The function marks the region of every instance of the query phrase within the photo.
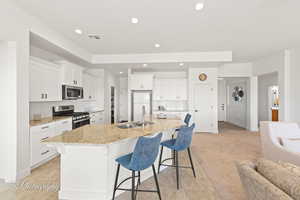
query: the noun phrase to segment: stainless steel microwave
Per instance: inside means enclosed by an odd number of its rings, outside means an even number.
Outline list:
[[[74,86],[63,85],[62,88],[62,99],[65,100],[70,100],[83,99],[83,89],[82,87],[78,87]]]

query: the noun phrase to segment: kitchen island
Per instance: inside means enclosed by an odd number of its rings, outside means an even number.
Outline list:
[[[58,136],[48,139],[44,141],[47,145],[56,148],[61,155],[60,174],[60,184],[59,199],[81,200],[94,199],[108,200],[112,198],[115,174],[117,166],[115,159],[133,151],[135,145],[138,137],[163,132],[163,140],[169,139],[176,128],[182,125],[182,121],[176,118],[172,119],[154,119],[153,123],[142,126],[130,123],[121,125],[103,124],[105,125],[87,125],[64,133]],[[141,180],[143,181],[152,176],[152,171],[150,168],[141,172]],[[119,181],[131,176],[131,171],[121,168]],[[171,156],[171,152],[164,151],[164,158]],[[123,186],[130,188],[131,184],[130,181]],[[119,190],[117,196],[122,192]],[[155,165],[157,167],[158,158]]]

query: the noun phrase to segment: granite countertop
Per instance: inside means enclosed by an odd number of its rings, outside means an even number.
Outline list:
[[[68,116],[65,116],[63,117],[49,117],[43,118],[40,120],[30,120],[30,127],[42,125],[57,121],[64,120],[72,117]]]
[[[71,131],[66,132],[58,136],[50,138],[44,141],[45,143],[56,144],[83,144],[87,145],[92,144],[90,145],[101,144],[107,144],[119,141],[124,139],[131,138],[136,138],[142,136],[150,135],[156,133],[166,131],[171,129],[180,127],[182,124],[181,120],[177,118],[171,119],[153,119],[154,124],[145,126],[145,128],[139,127],[124,129],[118,128],[116,124],[92,125],[87,125]]]

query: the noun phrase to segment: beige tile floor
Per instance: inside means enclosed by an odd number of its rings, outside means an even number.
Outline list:
[[[176,188],[175,169],[167,169],[158,176],[163,199],[168,200],[235,200],[243,200],[245,197],[234,163],[239,160],[254,159],[260,156],[259,134],[255,133],[251,133],[240,128],[227,124],[221,124],[221,134],[217,135],[207,134],[195,134],[192,146],[192,152],[197,175],[196,179],[194,178],[191,170],[187,169],[180,170],[181,184],[181,189],[177,191]],[[58,193],[52,191],[48,192],[38,188],[28,188],[24,185],[16,189],[10,185],[0,185],[0,200],[58,200]],[[59,186],[59,166],[60,160],[59,157],[32,171],[32,174],[23,180],[27,183],[31,183],[39,185],[50,184],[54,189]],[[156,193],[139,193],[137,200],[144,200],[159,199]],[[144,182],[141,187],[150,189],[154,187],[154,180],[151,178]],[[187,164],[187,153],[183,151],[180,155],[180,160],[183,164]],[[123,193],[116,200],[130,200],[130,193]]]

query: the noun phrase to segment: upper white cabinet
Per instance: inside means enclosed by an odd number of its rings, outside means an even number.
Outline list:
[[[154,100],[187,100],[187,79],[183,78],[163,78],[161,79],[155,79],[155,82],[153,92],[154,96]]]
[[[65,61],[60,61],[59,64],[61,65],[62,69],[62,78],[63,84],[72,86],[76,86],[81,87],[82,85],[82,78],[83,72],[82,67],[79,66],[69,62]]]
[[[58,65],[39,59],[40,58],[31,57],[30,60],[30,70],[29,77],[30,81],[29,85],[30,91],[30,102],[51,101],[60,101],[62,100],[61,83],[61,69]]]
[[[153,90],[153,75],[151,74],[132,74],[130,77],[130,89],[133,90]]]
[[[95,77],[84,72],[82,80],[82,85],[84,89],[84,100],[96,100],[97,88],[98,84],[97,83],[97,77]]]

